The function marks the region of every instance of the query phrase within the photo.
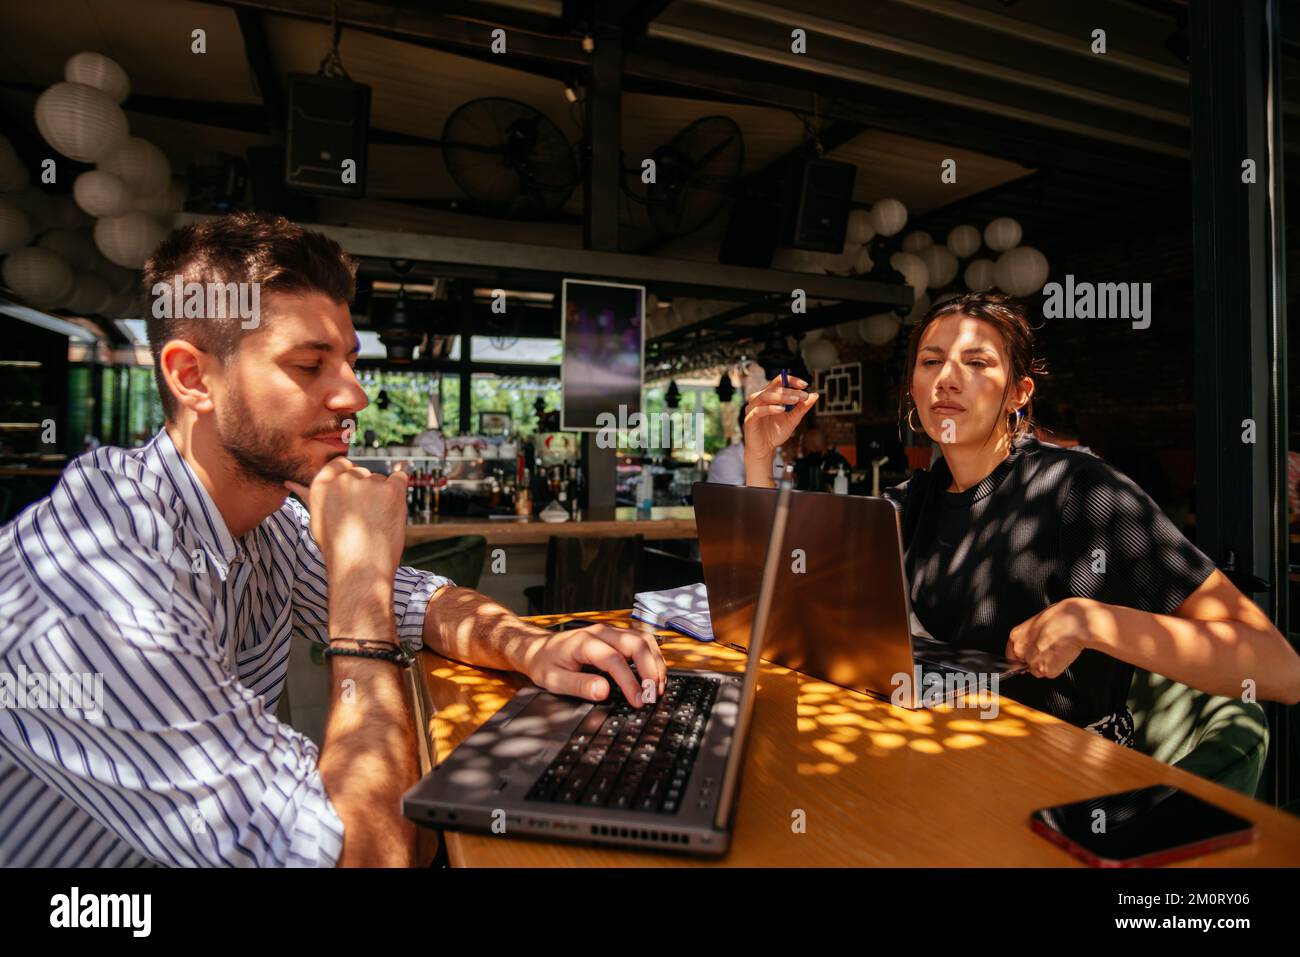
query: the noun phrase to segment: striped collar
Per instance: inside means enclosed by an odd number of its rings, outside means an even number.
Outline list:
[[[177,448],[165,427],[141,450],[141,462],[146,468],[162,477],[175,493],[183,505],[185,521],[198,536],[222,579],[227,577],[231,563],[244,558],[245,548],[231,534],[222,516],[208,492]]]

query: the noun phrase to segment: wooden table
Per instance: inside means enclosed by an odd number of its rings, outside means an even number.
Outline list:
[[[1257,841],[1183,862],[1178,866],[1300,866],[1300,819],[1201,778],[1179,770],[1003,697],[996,718],[982,719],[976,708],[911,712],[774,665],[764,664],[731,851],[721,860],[709,861],[678,855],[445,831],[450,861],[454,866],[1084,866],[1029,829],[1029,814],[1038,808],[1154,784],[1175,785],[1256,822]],[[521,676],[476,669],[424,651],[417,679],[428,715],[422,761],[427,772],[431,753],[440,761],[526,682]],[[734,649],[660,631],[662,652],[669,666],[741,672],[745,655]],[[622,611],[532,618],[541,625],[576,617],[620,627],[642,627]],[[792,824],[802,810],[806,833],[796,833]]]
[[[697,538],[694,510],[690,505],[652,508],[651,518],[638,518],[635,508],[620,508],[602,511],[586,510],[579,519],[558,523],[549,523],[533,518],[525,520],[494,520],[483,517],[439,517],[433,523],[407,526],[405,546],[462,535],[474,534],[486,536],[489,545],[545,544],[552,535],[599,537],[616,537],[640,534],[648,540]]]

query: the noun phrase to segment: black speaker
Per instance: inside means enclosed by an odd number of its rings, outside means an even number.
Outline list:
[[[303,74],[289,74],[285,185],[301,190],[345,196],[359,197],[364,195],[368,128],[371,89],[345,79]],[[353,182],[345,182],[343,165],[346,160],[355,161],[355,177]]]
[[[848,213],[853,194],[856,166],[850,163],[814,158],[805,161],[801,174],[791,179],[796,188],[790,207],[792,215],[789,224],[790,245],[795,248],[837,253],[841,252],[845,239]]]

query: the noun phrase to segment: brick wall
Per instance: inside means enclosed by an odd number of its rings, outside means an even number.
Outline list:
[[[1027,312],[1037,331],[1037,351],[1047,362],[1049,374],[1038,381],[1036,394],[1073,408],[1082,441],[1105,455],[1123,455],[1125,447],[1155,453],[1169,471],[1184,473],[1169,476],[1175,491],[1189,486],[1194,437],[1192,235],[1190,228],[1136,241],[1121,241],[1052,263],[1050,281],[1062,281],[1071,272],[1077,282],[1151,282],[1151,328],[1135,331],[1128,320],[1044,319],[1041,295],[1026,301]],[[897,383],[903,356],[897,344],[880,348],[840,342],[841,362],[862,361],[865,382],[863,414],[855,416],[819,416],[818,425],[845,453],[853,447],[858,423],[896,423]]]

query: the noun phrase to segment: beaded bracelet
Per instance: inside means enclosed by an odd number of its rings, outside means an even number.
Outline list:
[[[332,643],[324,649],[323,655],[328,658],[334,656],[356,657],[388,661],[403,667],[408,667],[415,661],[408,653],[399,646],[390,646],[385,650],[371,650],[365,646],[371,643],[361,639],[336,639],[352,641],[362,647],[351,649],[335,647]],[[390,645],[386,641],[377,644]]]

